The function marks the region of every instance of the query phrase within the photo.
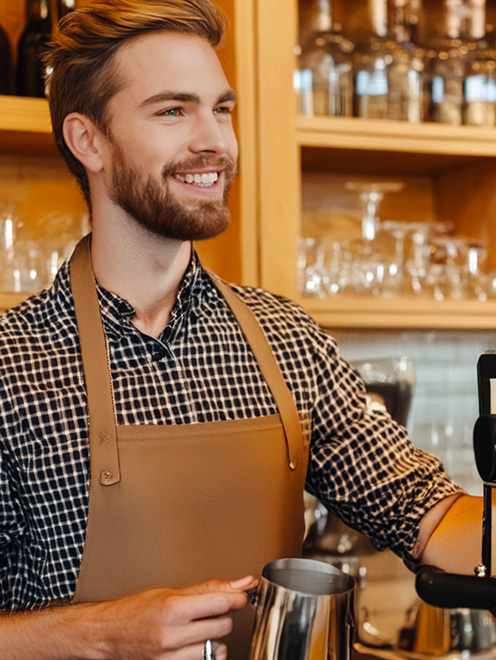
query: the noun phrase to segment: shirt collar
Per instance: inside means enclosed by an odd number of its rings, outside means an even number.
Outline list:
[[[205,280],[202,276],[203,268],[197,253],[193,248],[190,261],[179,286],[177,296],[166,328],[163,334],[170,336],[177,328],[184,317],[189,312],[198,315],[203,295],[203,284]],[[97,284],[97,291],[105,334],[116,338],[132,330],[136,331],[132,325],[131,320],[135,313],[134,307],[125,299],[105,289]],[[53,286],[58,301],[64,306],[72,302],[70,279],[69,260],[62,265],[55,279]]]

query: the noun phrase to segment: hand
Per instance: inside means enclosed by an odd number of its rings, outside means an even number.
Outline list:
[[[125,660],[200,660],[205,640],[218,640],[231,632],[233,624],[228,611],[245,607],[248,601],[245,592],[256,587],[258,581],[251,576],[236,581],[214,580],[181,589],[161,588],[151,589],[115,600],[92,604],[91,618],[100,629],[97,634],[99,638],[105,640],[102,659]],[[220,642],[213,642],[213,648],[217,660],[224,660],[227,656],[225,645]]]

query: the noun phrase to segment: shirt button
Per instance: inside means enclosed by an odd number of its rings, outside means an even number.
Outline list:
[[[161,350],[162,351],[157,351],[152,354],[152,361],[157,362],[164,358],[165,354],[165,351]]]

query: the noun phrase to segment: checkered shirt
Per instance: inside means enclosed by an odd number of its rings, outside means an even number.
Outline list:
[[[88,422],[84,379],[67,262],[59,272],[52,287],[0,316],[0,606],[4,610],[28,609],[73,597],[80,565],[87,523],[89,476]],[[408,561],[416,541],[419,520],[433,504],[460,488],[449,480],[439,461],[413,446],[402,427],[393,422],[387,413],[367,408],[364,387],[356,373],[340,356],[335,341],[294,303],[258,289],[235,287],[236,291],[256,315],[266,335],[303,420],[311,418],[312,432],[307,488],[344,521],[368,535],[378,549],[391,548]],[[118,425],[153,424],[183,424],[259,417],[276,413],[275,403],[235,318],[194,254],[183,281],[169,323],[158,340],[141,333],[132,325],[133,307],[126,301],[98,287],[98,293],[109,350]]]

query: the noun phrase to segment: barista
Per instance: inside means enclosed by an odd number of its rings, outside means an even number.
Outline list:
[[[89,658],[199,660],[207,639],[213,639],[216,659],[226,658],[225,638],[235,618],[234,633],[227,640],[231,658],[246,658],[252,614],[244,592],[252,588],[264,562],[302,552],[304,487],[347,521],[370,536],[378,548],[391,547],[412,565],[422,558],[445,568],[471,571],[479,558],[470,541],[469,517],[478,538],[480,526],[479,501],[468,497],[448,478],[438,460],[416,449],[386,413],[368,409],[362,381],[340,357],[335,342],[294,304],[263,291],[227,285],[202,268],[191,242],[217,236],[228,225],[227,194],[236,169],[237,149],[231,118],[236,100],[214,52],[224,35],[224,18],[210,0],[105,0],[68,14],[62,21],[48,59],[51,113],[56,140],[88,203],[93,230],[59,272],[53,286],[2,317],[0,325],[1,434],[0,481],[0,579],[1,589],[0,646],[5,660]]]

